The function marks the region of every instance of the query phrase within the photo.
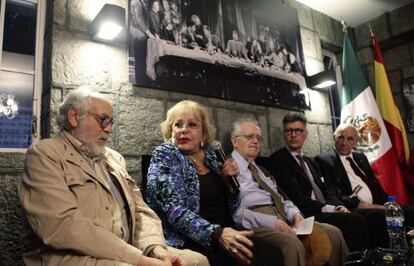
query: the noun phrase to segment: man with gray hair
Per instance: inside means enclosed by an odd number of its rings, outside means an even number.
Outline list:
[[[388,247],[388,235],[386,230],[384,208],[383,204],[387,201],[388,196],[379,183],[371,167],[367,158],[364,154],[355,151],[359,138],[358,130],[354,125],[347,123],[343,123],[338,126],[334,133],[334,148],[328,152],[320,155],[315,158],[320,167],[322,173],[326,180],[326,184],[330,187],[332,191],[336,191],[337,196],[348,209],[363,216],[366,220],[368,224],[368,229],[371,241],[371,247],[378,247],[376,246]],[[403,206],[406,225],[413,226],[414,216],[412,207],[408,206]]]
[[[231,140],[234,149],[231,155],[239,167],[241,173],[237,176],[240,186],[240,194],[241,202],[233,217],[235,222],[240,226],[247,229],[255,229],[255,237],[265,239],[274,250],[280,252],[283,258],[283,265],[305,265],[305,256],[312,256],[312,265],[323,265],[327,262],[331,265],[343,265],[348,252],[346,243],[339,229],[331,225],[318,223],[314,228],[313,236],[318,242],[318,249],[310,251],[299,239],[296,235],[296,229],[304,218],[299,210],[285,195],[278,186],[274,178],[262,167],[255,162],[260,150],[261,131],[256,121],[249,119],[242,119],[234,122]]]
[[[161,222],[154,212],[146,205],[135,182],[127,173],[124,159],[120,154],[106,146],[114,123],[112,104],[100,94],[83,88],[70,92],[60,107],[57,120],[60,130],[56,137],[40,141],[32,145],[27,152],[25,164],[25,172],[19,187],[20,201],[29,222],[25,226],[24,242],[25,246],[24,260],[26,265],[162,265],[168,266],[197,265],[208,265],[206,258],[200,254],[187,250],[179,250],[166,246],[162,231]]]

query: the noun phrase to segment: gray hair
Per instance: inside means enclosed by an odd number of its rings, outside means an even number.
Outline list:
[[[81,87],[74,90],[67,94],[64,100],[59,107],[58,113],[56,119],[57,124],[60,130],[69,130],[70,128],[68,117],[68,113],[71,108],[78,110],[80,115],[84,115],[87,111],[87,106],[89,99],[93,97],[96,98],[100,98],[105,99],[104,95],[98,92],[93,92],[90,88],[86,87]]]
[[[357,129],[353,124],[349,123],[343,123],[339,125],[335,130],[333,136],[334,134],[334,139],[335,139],[339,136],[342,131],[348,128],[350,128],[354,129],[355,132],[357,137],[359,137],[359,133]]]
[[[256,120],[249,118],[239,118],[241,119],[237,119],[233,124],[233,126],[231,134],[231,138],[233,138],[241,134],[242,132],[241,126],[242,124],[247,122],[256,125],[256,126],[261,133],[261,130],[259,126],[258,127],[258,123]]]

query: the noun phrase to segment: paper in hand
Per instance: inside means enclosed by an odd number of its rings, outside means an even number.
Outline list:
[[[314,221],[314,216],[312,216],[302,220],[298,227],[296,229],[296,234],[299,235],[308,235],[312,233]]]

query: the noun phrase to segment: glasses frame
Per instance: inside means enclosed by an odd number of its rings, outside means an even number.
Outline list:
[[[296,135],[302,135],[306,130],[307,129],[299,128],[291,128],[287,129],[284,129],[283,132],[288,135],[293,135],[293,131],[295,134]]]
[[[91,115],[98,123],[102,129],[103,129],[109,126],[110,124],[112,127],[115,122],[113,117],[103,117],[100,115],[90,111],[87,111],[87,114]]]
[[[252,133],[250,134],[244,134],[236,135],[236,137],[243,137],[247,140],[250,141],[254,139],[254,138],[258,140],[256,141],[259,141],[260,143],[262,136],[257,134]]]

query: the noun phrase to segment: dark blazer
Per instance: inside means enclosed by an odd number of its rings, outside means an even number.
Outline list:
[[[307,176],[295,159],[290,153],[286,147],[283,147],[271,155],[268,160],[266,167],[276,179],[278,184],[299,209],[307,216],[315,215],[321,213],[321,209],[325,204],[311,198],[312,190],[312,186]],[[316,183],[324,195],[327,204],[336,205],[334,206],[342,205],[342,202],[337,198],[335,193],[328,190],[325,186],[324,179],[320,173],[317,163],[311,158],[304,156],[304,159],[308,166],[313,176]]]
[[[332,186],[336,191],[337,197],[342,200],[347,208],[352,209],[357,207],[359,203],[359,199],[355,197],[351,198],[349,197],[352,193],[352,187],[344,167],[337,152],[333,148],[330,152],[320,155],[315,158],[329,186]],[[372,191],[373,201],[374,204],[384,204],[387,200],[388,195],[385,192],[379,183],[374,174],[367,158],[364,154],[356,152],[351,152],[355,162],[364,173],[371,184],[371,186],[375,191]]]

